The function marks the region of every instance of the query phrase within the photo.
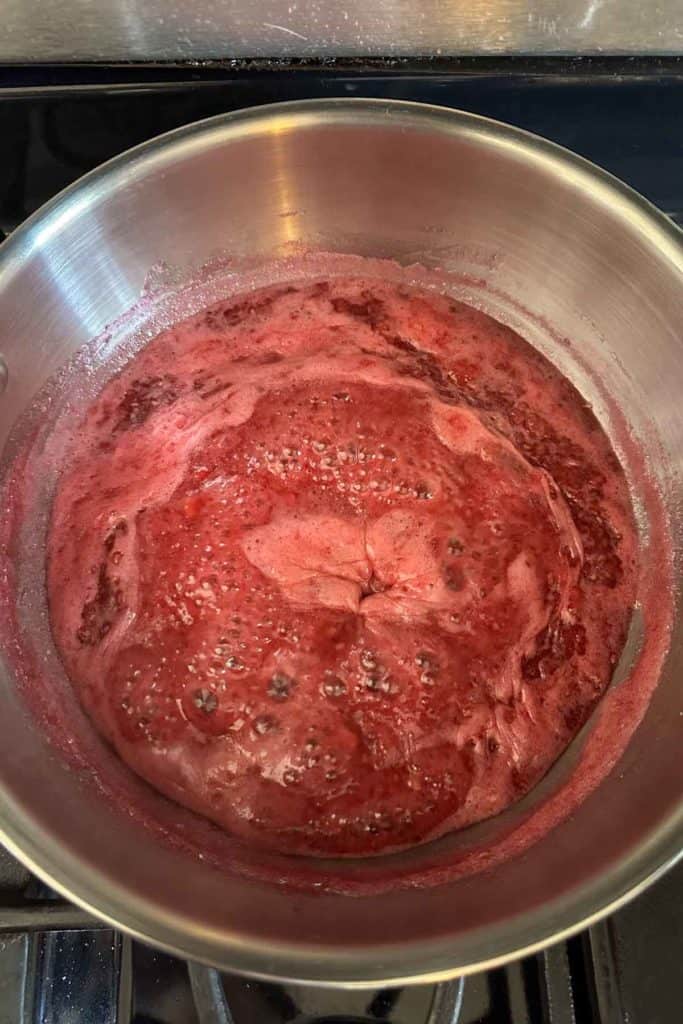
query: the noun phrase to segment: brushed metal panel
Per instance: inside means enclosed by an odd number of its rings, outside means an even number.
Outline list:
[[[378,56],[556,54],[683,54],[683,5],[681,0],[660,0],[649,4],[639,0],[388,0],[370,5],[364,0],[344,0],[340,5],[328,0],[193,0],[107,0],[3,0],[1,7],[3,28],[0,38],[0,62],[160,60],[194,60],[253,57]]]

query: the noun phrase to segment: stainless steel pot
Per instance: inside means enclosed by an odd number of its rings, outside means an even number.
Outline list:
[[[553,355],[587,392],[612,431],[594,376],[606,381],[647,454],[664,500],[676,548],[681,538],[683,423],[683,242],[677,229],[636,194],[582,159],[520,131],[467,114],[412,104],[345,100],[288,104],[219,117],[172,133],[123,155],[75,185],[32,217],[0,250],[0,345],[9,375],[0,406],[1,441],[44,383],[83,345],[136,302],[149,269],[160,260],[191,266],[226,248],[239,258],[281,252],[288,242],[444,266],[460,281],[461,294],[508,321]],[[520,854],[462,879],[425,889],[401,886],[374,894],[341,895],[319,883],[302,892],[221,871],[182,847],[188,816],[146,790],[142,797],[178,842],[164,841],[116,804],[116,788],[125,773],[73,707],[67,709],[74,737],[55,751],[27,706],[7,654],[1,676],[3,712],[0,722],[0,820],[3,840],[28,866],[73,900],[129,931],[184,955],[238,971],[339,984],[435,979],[478,969],[536,948],[587,924],[636,893],[676,859],[683,844],[683,813],[681,768],[683,627],[677,622],[654,697],[619,764],[567,819]],[[469,832],[404,856],[406,866],[482,837],[492,846],[525,810],[523,806]],[[98,775],[109,782],[106,800],[64,750],[96,750]],[[50,661],[49,640],[37,623],[38,657]],[[114,326],[98,351],[110,350],[122,332]],[[349,863],[343,869],[351,882],[366,869]],[[27,587],[43,588],[41,574]]]

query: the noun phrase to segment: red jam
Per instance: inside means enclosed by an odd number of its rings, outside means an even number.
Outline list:
[[[53,633],[73,685],[97,726],[132,768],[166,794],[240,836],[275,849],[326,856],[373,854],[411,846],[499,812],[538,782],[584,722],[607,686],[625,638],[635,592],[635,533],[624,475],[593,414],[569,383],[519,336],[483,314],[445,297],[371,279],[341,278],[259,292],[221,304],[156,337],[109,383],[86,415],[77,447],[59,482],[50,529],[48,582]]]

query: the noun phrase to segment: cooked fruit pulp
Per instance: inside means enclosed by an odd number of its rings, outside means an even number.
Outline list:
[[[53,632],[64,663],[86,709],[126,762],[159,789],[240,836],[284,851],[359,856],[406,847],[495,814],[530,789],[562,752],[605,690],[623,645],[634,596],[635,535],[624,474],[595,418],[569,383],[521,338],[492,319],[449,298],[373,279],[336,278],[256,292],[216,306],[155,338],[114,378],[87,412],[77,447],[59,482],[50,529],[48,581]]]

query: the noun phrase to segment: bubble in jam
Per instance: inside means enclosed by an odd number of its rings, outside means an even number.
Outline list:
[[[52,633],[74,687],[96,725],[128,765],[155,786],[233,833],[271,849],[322,856],[367,856],[409,847],[497,813],[533,787],[567,746],[606,689],[625,639],[635,591],[636,535],[623,472],[589,407],[556,369],[510,329],[449,297],[380,279],[339,277],[272,288],[219,303],[153,339],[109,382],[87,411],[58,483],[49,532],[48,580]]]

